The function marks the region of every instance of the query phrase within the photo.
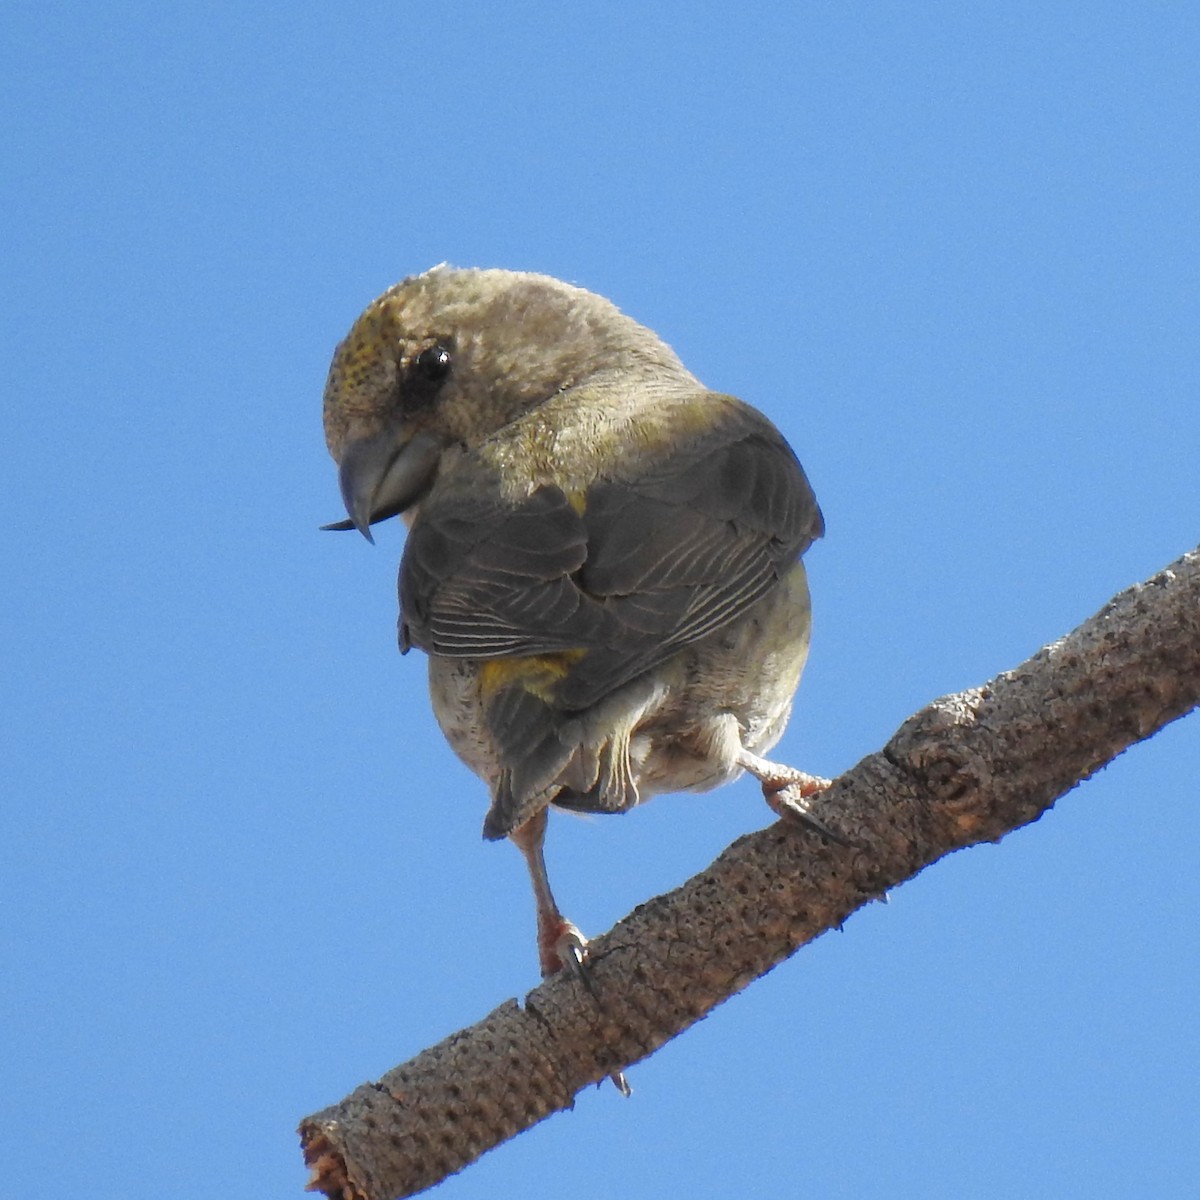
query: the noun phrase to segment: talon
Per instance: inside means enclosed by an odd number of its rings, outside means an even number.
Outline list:
[[[588,940],[573,923],[560,917],[553,925],[549,925],[539,933],[539,954],[543,979],[567,968],[598,1005],[602,1003],[587,965]],[[633,1094],[623,1071],[611,1072],[608,1078],[622,1095],[628,1098]]]
[[[814,815],[805,801],[831,786],[832,780],[808,774],[780,764],[774,764],[743,749],[738,758],[738,764],[759,780],[768,806],[781,818],[798,821],[807,828],[838,844],[847,845],[853,844],[829,828]]]
[[[804,775],[800,778],[787,780],[771,780],[763,781],[763,794],[768,806],[780,816],[808,816],[809,806],[804,802],[828,788],[832,781],[813,776]]]
[[[578,977],[586,979],[585,963],[587,955],[588,940],[573,923],[560,916],[552,918],[548,916],[539,922],[539,959],[543,978],[548,978],[567,967]]]
[[[769,792],[764,786],[764,795],[768,804],[782,819],[795,821],[833,842],[843,845],[853,845],[851,841],[832,830],[815,816],[805,801],[807,797],[815,794],[829,786],[831,781],[822,780],[823,787],[799,792],[794,798],[789,794],[790,788],[786,787],[777,791]]]
[[[794,791],[797,799],[806,799],[817,794],[831,786],[832,780],[797,772],[795,776],[771,778],[762,780],[764,797],[774,808],[774,801],[786,793]],[[779,802],[785,805],[789,803],[789,799],[785,798]]]

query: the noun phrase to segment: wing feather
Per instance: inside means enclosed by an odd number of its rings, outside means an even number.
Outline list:
[[[517,501],[504,501],[499,485],[480,464],[475,479],[460,472],[454,486],[433,492],[408,537],[401,572],[402,635],[434,655],[488,658],[585,650],[555,686],[554,707],[567,712],[587,708],[629,680],[732,621],[763,597],[823,530],[822,516],[804,473],[787,443],[758,412],[727,397],[714,397],[712,425],[698,434],[692,429],[651,456],[618,463],[584,489],[546,485]]]

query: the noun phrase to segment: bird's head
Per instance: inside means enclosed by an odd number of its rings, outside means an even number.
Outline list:
[[[338,465],[341,489],[349,519],[325,528],[357,528],[370,540],[369,525],[412,510],[430,489],[451,452],[472,450],[510,422],[562,392],[607,374],[674,375],[685,370],[663,341],[599,296],[548,277],[500,270],[456,269],[441,265],[390,288],[367,308],[335,351],[324,393],[324,421],[327,444]]]

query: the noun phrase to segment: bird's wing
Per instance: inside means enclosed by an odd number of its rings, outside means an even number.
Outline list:
[[[557,711],[580,711],[695,641],[733,621],[770,590],[795,559],[824,531],[820,510],[799,462],[780,434],[756,411],[726,397],[710,397],[712,416],[651,452],[612,466],[583,489],[547,484],[517,503],[505,502],[496,487],[461,485],[437,491],[424,506],[407,540],[401,571],[402,640],[441,656],[480,658],[545,658],[545,668],[528,687]]]

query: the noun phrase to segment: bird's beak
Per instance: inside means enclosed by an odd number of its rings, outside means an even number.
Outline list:
[[[349,519],[321,527],[327,530],[358,529],[370,543],[374,541],[369,526],[401,513],[418,499],[432,482],[444,446],[441,440],[428,433],[418,432],[406,438],[393,428],[385,428],[382,432],[351,439],[344,444],[340,460],[339,483]]]

